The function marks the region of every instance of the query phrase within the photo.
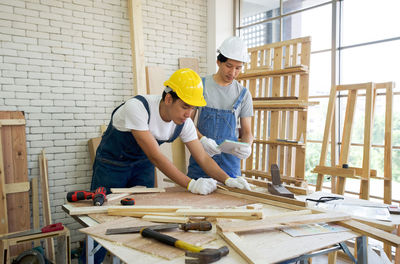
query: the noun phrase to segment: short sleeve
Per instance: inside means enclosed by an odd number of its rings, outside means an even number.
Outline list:
[[[135,98],[131,98],[133,99],[127,101],[125,104],[125,127],[129,129],[144,131],[149,130],[148,120],[149,116],[147,111],[142,102]]]
[[[241,106],[241,110],[239,116],[240,117],[250,117],[254,115],[253,112],[253,106],[251,94],[248,89],[247,90],[243,99],[242,105]]]
[[[185,122],[182,130],[180,134],[180,137],[183,143],[185,143],[198,139],[196,129],[193,122],[191,118],[187,118]]]

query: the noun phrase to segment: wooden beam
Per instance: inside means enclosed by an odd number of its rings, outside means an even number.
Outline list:
[[[26,123],[25,119],[0,119],[0,127],[3,126],[20,125],[25,125]]]
[[[21,182],[19,183],[15,183],[5,184],[6,188],[6,194],[16,193],[21,192],[26,192],[30,190],[30,183],[28,182]]]
[[[332,222],[346,220],[351,219],[350,215],[339,213],[324,213],[320,214],[315,214],[301,215],[289,216],[278,218],[258,220],[252,221],[238,222],[234,222],[220,223],[216,226],[224,232],[242,232],[251,231],[270,230],[274,229],[279,228],[291,227],[305,224],[318,223]]]
[[[318,165],[320,166],[316,166],[312,172],[315,173],[337,176],[346,177],[355,178],[359,179],[359,177],[356,177],[355,170],[353,169],[348,168],[344,168],[332,167],[324,166]]]
[[[131,193],[129,194],[138,193],[158,193],[165,192],[165,189],[163,188],[155,188],[137,187],[133,187],[131,188],[112,188],[110,189],[112,193]]]
[[[299,187],[295,186],[288,185],[286,184],[282,184],[283,186],[293,193],[301,195],[306,195],[310,193],[310,191],[306,188]],[[249,183],[262,187],[267,187],[269,186],[267,185],[272,183],[269,181],[254,179],[246,177],[246,179]]]
[[[40,220],[39,201],[39,189],[38,176],[31,178],[32,201],[32,215],[33,229],[39,229],[40,227]],[[34,245],[35,247],[40,245],[40,241],[36,240],[34,240]]]
[[[0,128],[0,234],[3,234],[8,233],[8,219],[6,194],[5,183],[5,175],[3,157],[2,136],[2,131]]]
[[[263,215],[263,211],[259,209],[253,209],[233,208],[229,208],[213,209],[215,208],[205,209],[190,208],[188,209],[178,209],[176,212],[177,215],[188,216],[202,216],[206,217],[227,218],[252,219],[262,219]]]
[[[133,80],[133,87],[134,95],[141,94],[146,94],[145,68],[144,45],[143,36],[142,15],[142,11],[141,0],[128,0],[128,11],[130,22],[130,32],[131,44],[132,58]]]
[[[144,215],[142,218],[143,220],[155,222],[168,223],[188,223],[189,221],[189,217],[175,216],[167,216],[149,215]]]

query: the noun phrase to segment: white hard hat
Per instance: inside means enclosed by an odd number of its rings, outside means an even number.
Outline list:
[[[223,42],[217,51],[227,58],[239,61],[246,63],[250,60],[246,43],[241,38],[237,37],[233,36],[235,37],[230,37],[224,40]]]

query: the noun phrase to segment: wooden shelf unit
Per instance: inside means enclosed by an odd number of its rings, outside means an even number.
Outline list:
[[[237,79],[251,91],[253,102],[254,116],[252,120],[252,130],[254,137],[253,147],[251,156],[242,164],[242,172],[245,176],[258,179],[271,180],[269,169],[272,164],[277,164],[280,169],[282,181],[297,186],[302,186],[305,182],[304,178],[305,172],[305,149],[307,122],[307,108],[317,103],[308,101],[309,72],[310,60],[310,47],[311,43],[310,36],[286,41],[269,44],[249,49],[251,61],[245,65],[244,70]],[[287,143],[285,140],[296,141]]]

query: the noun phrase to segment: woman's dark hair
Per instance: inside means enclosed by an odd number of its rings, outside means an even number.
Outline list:
[[[171,92],[168,92],[172,97],[174,103],[178,98],[179,100],[179,98],[175,92],[173,91],[169,91]],[[165,91],[164,91],[162,95],[162,100],[164,101],[167,94]]]
[[[221,62],[222,63],[226,62],[228,60],[229,59],[220,53],[217,57],[217,60]]]

